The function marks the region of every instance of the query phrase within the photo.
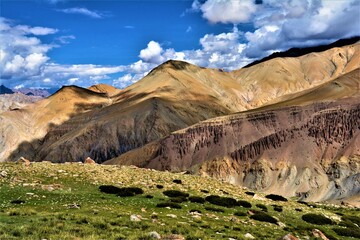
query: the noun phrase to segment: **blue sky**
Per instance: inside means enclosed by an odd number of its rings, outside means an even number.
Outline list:
[[[142,78],[154,67],[169,59],[183,60],[202,66],[230,70],[237,69],[252,61],[272,53],[290,48],[323,44],[342,38],[360,35],[360,6],[358,0],[229,0],[178,1],[172,0],[144,0],[140,1],[106,0],[76,0],[0,0],[0,83],[13,88],[28,87],[54,87],[73,84],[85,87],[98,83],[106,83],[122,88],[127,86]]]

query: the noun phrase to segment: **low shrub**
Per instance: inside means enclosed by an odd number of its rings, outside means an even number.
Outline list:
[[[171,202],[162,202],[164,203],[160,203],[156,205],[156,207],[161,208],[169,207],[172,208],[177,209],[181,209],[181,205],[177,203]]]
[[[143,194],[144,192],[141,188],[133,187],[123,187],[125,188],[120,188],[117,194],[117,196],[122,197],[129,197],[134,196],[139,194]]]
[[[283,207],[278,205],[273,205],[273,207],[274,211],[281,212],[283,211]]]
[[[170,198],[170,202],[179,203],[186,202],[187,200],[187,198],[183,196],[178,196],[180,197],[174,197]]]
[[[190,194],[181,191],[175,190],[167,190],[163,192],[164,195],[170,197],[188,197],[189,195]]]
[[[263,222],[267,222],[275,224],[277,223],[277,220],[273,217],[263,212],[259,212],[255,213],[256,214],[250,216],[250,218],[255,220]]]
[[[254,196],[256,194],[253,192],[247,191],[244,193],[250,196]]]
[[[205,200],[212,204],[216,205],[230,208],[233,207],[238,206],[238,205],[237,201],[233,198],[227,197],[222,197],[215,195],[210,195],[205,198]]]
[[[203,204],[205,203],[205,199],[201,197],[197,196],[190,196],[189,199],[190,202]]]
[[[331,219],[319,214],[308,213],[310,214],[304,214],[301,219],[309,223],[320,225],[333,224],[333,221]]]
[[[303,210],[299,208],[295,208],[295,211],[302,212]]]
[[[358,228],[334,228],[333,230],[337,235],[341,236],[357,238],[360,238],[360,229]]]
[[[100,193],[101,192],[108,194],[118,194],[118,193],[120,190],[120,188],[115,186],[109,185],[103,185],[99,186]]]
[[[237,216],[247,216],[247,213],[238,211],[239,212],[235,212],[234,215]]]
[[[182,184],[182,180],[178,179],[176,179],[172,181],[174,182],[172,183],[181,184]]]
[[[145,198],[152,199],[154,197],[151,195],[145,195]]]
[[[265,212],[269,211],[268,210],[266,206],[267,205],[261,204],[256,204],[256,206]]]
[[[284,201],[284,202],[288,201],[286,198],[280,195],[272,194],[268,194],[270,195],[266,195],[265,197],[274,201]]]
[[[13,200],[9,203],[14,204],[24,204],[25,202],[26,201],[19,199],[15,199],[17,200]]]
[[[203,193],[209,193],[209,191],[207,190],[201,189],[200,191]]]
[[[202,213],[202,211],[197,209],[192,209],[189,211],[190,213],[197,212],[198,213]]]
[[[165,187],[162,185],[158,184],[155,186],[159,189],[163,189]]]
[[[360,217],[356,216],[347,215],[343,215],[341,219],[344,221],[345,221],[347,220],[352,222],[353,223],[358,225],[359,227],[360,225]]]
[[[216,212],[225,212],[224,209],[211,207],[210,206],[206,206],[208,207],[205,207],[205,210]]]
[[[309,204],[307,202],[299,200],[300,201],[296,201],[299,203],[304,205],[309,206]]]
[[[237,202],[238,206],[240,206],[246,208],[251,208],[252,206],[253,205],[249,202],[244,200],[238,200]]]

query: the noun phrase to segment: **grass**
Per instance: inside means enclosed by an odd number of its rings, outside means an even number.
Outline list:
[[[208,178],[154,171],[129,167],[74,164],[35,163],[28,167],[9,163],[0,163],[0,170],[8,173],[6,177],[0,177],[0,239],[145,239],[149,239],[149,233],[155,231],[163,237],[173,234],[179,234],[188,239],[243,239],[246,233],[250,233],[257,239],[277,239],[289,233],[302,238],[312,237],[311,230],[317,228],[334,239],[354,239],[343,233],[348,229],[354,229],[358,221],[358,210],[350,208],[319,205],[315,208],[291,200],[277,203],[284,211],[278,212],[271,207],[273,200],[266,199],[262,193],[255,193],[262,198],[254,199],[253,195],[245,193],[242,188]],[[251,219],[250,210],[233,201],[246,201],[260,209],[267,205],[268,215],[285,224],[285,228],[278,225]],[[301,216],[310,213],[325,215],[333,219],[336,225],[317,225],[303,221]],[[163,191],[177,190],[190,200],[180,203],[169,202],[173,197],[164,196]],[[211,195],[220,197],[220,204],[227,206],[218,206],[202,200]],[[117,197],[118,189],[125,189],[138,193],[130,197]],[[129,217],[134,214],[141,217],[141,222],[132,222]],[[99,191],[99,186],[114,186],[118,188],[109,188],[103,192]],[[174,183],[173,179],[181,180],[182,184]],[[295,208],[301,208],[303,212],[296,212]],[[351,234],[357,234],[357,230],[350,230]],[[158,204],[167,206],[157,208]],[[169,217],[172,213],[176,218]]]

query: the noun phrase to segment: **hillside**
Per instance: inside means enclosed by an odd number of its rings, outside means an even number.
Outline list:
[[[154,69],[145,77],[136,83],[120,91],[109,86],[99,85],[89,89],[105,92],[109,102],[105,105],[101,103],[91,111],[68,112],[72,117],[62,116],[60,112],[58,118],[63,119],[60,124],[56,124],[34,137],[27,138],[23,148],[32,149],[31,151],[16,150],[16,143],[5,151],[13,152],[11,159],[16,159],[23,155],[33,161],[50,160],[54,162],[83,161],[88,155],[100,163],[129,151],[166,136],[172,132],[187,127],[204,120],[259,107],[267,104],[286,100],[289,95],[311,89],[353,70],[359,66],[359,43],[338,48],[332,48],[322,52],[308,54],[297,58],[276,58],[245,69],[241,69],[230,73],[215,69],[200,68],[194,65],[179,61],[168,61]],[[37,110],[44,108],[41,112],[50,111],[51,105],[44,105]]]
[[[298,202],[293,199],[285,199],[280,196],[269,196],[209,178],[129,167],[108,166],[92,164],[52,164],[48,162],[26,164],[0,163],[0,239],[155,239],[160,237],[165,240],[176,239],[248,239],[252,237],[256,239],[279,239],[289,235],[302,239],[315,239],[320,233],[330,239],[340,239],[349,240],[360,235],[358,209],[346,205],[321,204]],[[171,194],[176,195],[183,195],[183,197],[167,197]],[[103,193],[99,190],[110,192],[114,194]],[[130,186],[136,194],[130,191]],[[114,186],[110,188],[103,185]]]
[[[297,196],[307,200],[318,201],[347,198],[358,194],[360,189],[356,182],[359,176],[360,168],[360,147],[359,143],[360,123],[360,83],[359,68],[337,79],[305,92],[291,96],[286,96],[289,100],[284,101],[258,109],[228,116],[211,119],[173,133],[167,137],[149,144],[141,148],[133,150],[105,163],[108,164],[133,165],[160,170],[179,171],[187,171],[204,176],[209,176],[243,186],[267,192],[282,193],[288,196]]]

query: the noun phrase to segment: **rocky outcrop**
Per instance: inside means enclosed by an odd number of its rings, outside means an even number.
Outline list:
[[[288,107],[265,111],[258,111],[219,118],[201,123],[174,133],[151,147],[152,151],[148,151],[148,157],[142,150],[135,150],[108,163],[130,164],[134,156],[139,154],[144,160],[139,163],[137,159],[138,166],[173,171],[183,171],[190,170],[195,173],[216,178],[255,189],[289,195],[311,200],[337,199],[354,195],[360,191],[360,147],[359,143],[360,127],[360,97],[345,99],[334,102],[325,102],[306,106]]]

